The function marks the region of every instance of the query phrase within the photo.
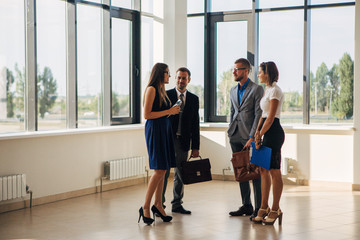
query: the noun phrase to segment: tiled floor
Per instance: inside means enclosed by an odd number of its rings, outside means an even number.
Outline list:
[[[185,189],[184,207],[192,211],[192,215],[173,214],[173,221],[169,223],[163,223],[158,217],[155,225],[148,226],[141,222],[138,225],[138,209],[142,205],[146,189],[145,184],[72,199],[21,210],[0,214],[0,239],[135,239],[158,240],[227,239],[258,239],[309,240],[313,239],[320,240],[351,240],[360,239],[360,192],[353,192],[329,185],[320,187],[285,186],[281,203],[281,207],[284,213],[282,227],[277,223],[273,226],[264,226],[251,223],[248,217],[230,217],[227,212],[237,209],[240,204],[240,196],[238,183],[228,181],[213,181],[211,182],[188,185]],[[170,182],[166,197],[171,201],[172,191]],[[167,213],[171,207],[168,203]]]

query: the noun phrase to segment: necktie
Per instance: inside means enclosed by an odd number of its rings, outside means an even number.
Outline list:
[[[184,95],[185,94],[181,93],[179,98],[182,102],[182,104],[180,106],[180,111],[179,115],[178,128],[176,134],[176,135],[181,136],[181,123],[183,111],[185,103],[184,102]]]

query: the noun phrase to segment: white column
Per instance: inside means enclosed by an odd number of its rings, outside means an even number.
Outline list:
[[[187,1],[166,0],[164,3],[164,62],[169,65],[170,70],[172,77],[170,81],[169,88],[173,87],[175,84],[174,78],[176,69],[180,67],[187,66]]]
[[[354,129],[355,127],[353,146],[354,151],[353,154],[353,177],[354,175],[353,184],[353,190],[360,190],[360,147],[359,149],[360,143],[360,1],[356,1],[355,6],[355,46],[354,69],[354,109],[353,107],[354,115]]]

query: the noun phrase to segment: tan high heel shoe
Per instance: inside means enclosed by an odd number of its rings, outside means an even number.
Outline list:
[[[267,217],[263,220],[263,223],[266,225],[273,225],[277,218],[278,219],[279,217],[279,225],[282,225],[282,219],[283,213],[280,209],[280,207],[277,211],[271,210]]]
[[[267,209],[264,209],[260,208],[256,217],[251,220],[255,223],[262,223],[265,217],[269,214],[270,210],[269,206]]]

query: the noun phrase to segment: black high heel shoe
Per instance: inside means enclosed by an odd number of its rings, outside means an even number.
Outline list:
[[[154,219],[150,218],[144,216],[143,208],[142,206],[139,210],[139,215],[138,224],[140,221],[141,217],[143,218],[143,222],[148,225],[151,225],[154,221]]]
[[[170,222],[172,220],[172,216],[165,216],[153,205],[151,209],[152,213],[153,211],[154,217],[155,219],[155,214],[157,214],[163,221],[164,222]]]

